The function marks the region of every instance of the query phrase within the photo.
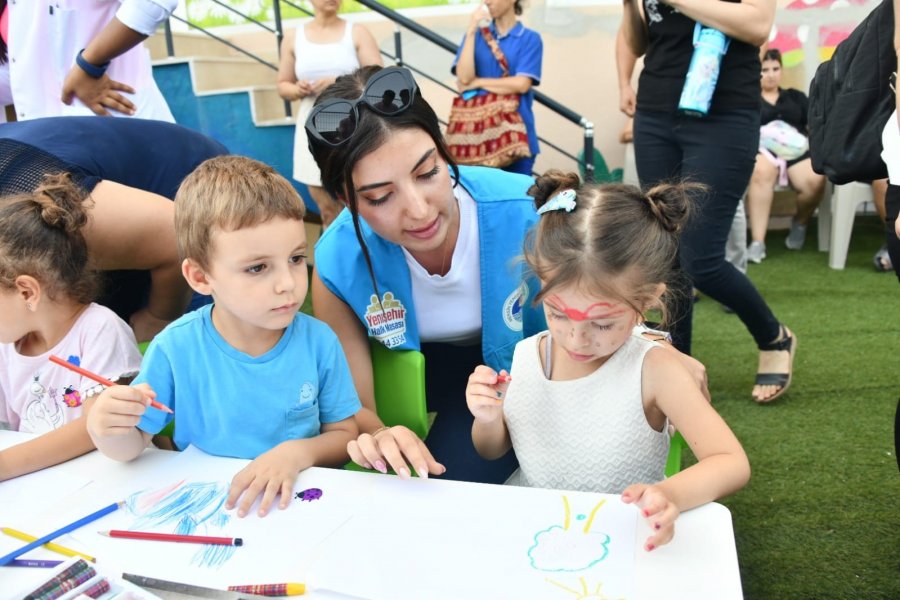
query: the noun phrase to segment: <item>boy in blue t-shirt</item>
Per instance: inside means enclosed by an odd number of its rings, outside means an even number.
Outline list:
[[[179,318],[156,337],[148,349],[135,385],[110,387],[99,396],[88,417],[88,430],[99,451],[122,462],[136,458],[174,415],[149,406],[153,400],[177,412],[174,442],[181,449],[191,444],[212,455],[254,459],[232,479],[226,507],[238,506],[238,515],[244,517],[260,494],[259,516],[264,516],[279,492],[281,508],[288,507],[297,473],[310,466],[343,464],[348,458],[346,445],[358,435],[354,416],[361,406],[339,340],[327,325],[298,311],[306,295],[308,284],[303,204],[293,187],[269,166],[244,157],[224,156],[207,160],[183,181],[175,200],[175,224],[184,277],[195,291],[212,296],[215,303]]]

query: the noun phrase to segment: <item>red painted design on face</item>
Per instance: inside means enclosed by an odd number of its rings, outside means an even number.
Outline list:
[[[590,305],[583,311],[567,306],[559,297],[554,295],[544,302],[552,309],[565,314],[569,318],[575,321],[597,320],[618,317],[625,313],[625,309],[621,308],[605,312],[598,312],[591,315],[591,311],[596,308],[612,309],[615,305],[607,302],[598,302]]]

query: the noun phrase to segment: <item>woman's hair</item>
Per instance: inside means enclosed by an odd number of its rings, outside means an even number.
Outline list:
[[[523,11],[525,0],[515,0],[514,5],[514,11],[515,15],[520,16],[523,14]]]
[[[635,186],[616,184],[580,184],[577,174],[552,170],[539,177],[529,191],[539,209],[560,192],[567,189],[576,191],[575,207],[570,213],[563,209],[546,211],[526,239],[524,261],[544,285],[533,301],[539,303],[555,288],[573,285],[585,293],[616,298],[642,314],[654,303],[661,283],[670,284],[677,250],[678,234],[686,222],[692,205],[689,195],[706,189],[700,184],[660,184],[645,193]],[[665,301],[660,307],[665,322]]]
[[[451,169],[454,182],[458,181],[459,171],[444,141],[437,116],[432,108],[417,91],[409,108],[389,116],[377,114],[362,103],[357,105],[358,119],[355,131],[349,140],[337,147],[328,146],[309,135],[310,149],[321,172],[322,185],[331,196],[343,198],[351,214],[357,238],[361,246],[373,285],[377,291],[371,259],[360,230],[358,203],[352,179],[353,169],[358,162],[387,142],[399,130],[418,129],[426,133],[434,142],[438,153]],[[372,76],[381,70],[381,66],[367,66],[340,77],[319,95],[315,102],[316,106],[330,100],[339,99],[354,100],[360,97],[366,84]]]
[[[774,48],[766,51],[763,58],[763,62],[766,61],[778,61],[779,65],[783,65],[782,59],[782,55],[779,49]]]
[[[27,274],[38,280],[50,299],[64,298],[83,304],[91,303],[100,292],[100,275],[90,264],[87,246],[82,230],[89,220],[86,210],[87,193],[71,181],[68,173],[45,176],[41,184],[31,193],[13,195],[0,199],[0,286],[8,290],[15,287],[15,278]]]

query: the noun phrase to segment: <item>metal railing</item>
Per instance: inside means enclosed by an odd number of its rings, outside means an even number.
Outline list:
[[[374,0],[355,0],[360,4],[394,22],[394,55],[381,49],[381,54],[398,64],[406,67],[415,73],[456,95],[458,91],[435,77],[417,68],[403,59],[402,27],[454,55],[457,50],[457,44]],[[581,159],[539,135],[540,142],[577,163],[583,169],[585,181],[595,181],[594,146],[594,127],[592,122],[544,93],[534,90],[534,100],[567,120],[583,129],[583,155]],[[286,5],[313,17],[312,12],[288,0],[274,0],[273,5],[274,28],[234,8],[221,0],[210,0],[251,23],[275,35],[279,58],[284,35],[281,3]],[[255,61],[277,71],[278,66],[269,62],[226,39],[183,18],[173,15],[171,17],[212,38]],[[174,39],[169,21],[164,24],[167,53],[170,58],[174,56]],[[291,117],[291,103],[285,100],[285,115]]]

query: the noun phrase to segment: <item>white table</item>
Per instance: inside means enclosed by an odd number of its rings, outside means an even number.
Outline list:
[[[256,582],[274,582],[272,573],[297,573],[280,580],[305,581],[315,589],[306,598],[346,598],[332,589],[359,597],[428,597],[467,598],[523,597],[511,591],[524,580],[509,579],[509,595],[483,592],[486,588],[464,578],[471,577],[504,589],[522,552],[507,553],[505,536],[522,534],[504,518],[525,507],[548,506],[553,521],[562,520],[562,496],[573,505],[573,514],[595,504],[602,495],[434,480],[403,481],[384,475],[315,468],[302,472],[295,490],[318,484],[326,491],[318,503],[295,501],[288,509],[254,522],[232,519],[231,531],[246,529],[245,547],[236,550],[232,564],[206,575],[183,565],[187,545],[99,538],[95,530],[124,527],[103,520],[56,541],[94,555],[105,568],[217,587],[234,572],[253,573]],[[0,525],[41,535],[152,483],[192,477],[219,479],[239,469],[246,461],[150,450],[130,464],[117,463],[95,452],[42,472],[0,483]],[[673,542],[647,554],[641,546],[651,529],[637,518],[633,559],[633,589],[629,599],[742,599],[739,570],[729,510],[713,502],[680,515]],[[602,573],[593,568],[577,572],[528,573],[533,579],[527,598],[598,598],[581,595],[582,584],[593,592]],[[42,569],[0,568],[0,597],[47,579]],[[25,434],[0,431],[0,449],[29,438]],[[19,541],[0,534],[0,556],[22,545]],[[408,575],[410,569],[435,585],[409,590],[416,578]],[[29,553],[29,558],[61,558],[43,548]],[[247,567],[241,559],[264,556],[255,566]],[[190,573],[190,580],[170,574]],[[607,497],[610,509],[617,498]],[[297,569],[284,571],[289,562]]]

